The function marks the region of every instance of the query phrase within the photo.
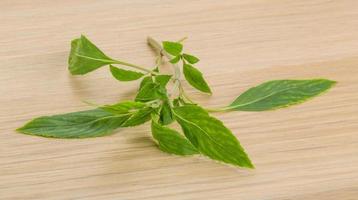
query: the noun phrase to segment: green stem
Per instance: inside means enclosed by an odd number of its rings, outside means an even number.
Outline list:
[[[122,61],[116,60],[115,60],[114,64],[118,64],[131,67],[136,69],[144,71],[151,74],[158,75],[159,73],[153,71],[141,66],[137,65]]]
[[[187,39],[189,38],[186,36],[177,41],[178,42],[180,43],[186,40]]]
[[[228,107],[225,107],[221,108],[205,108],[206,111],[211,112],[226,112],[230,110],[230,108]]]

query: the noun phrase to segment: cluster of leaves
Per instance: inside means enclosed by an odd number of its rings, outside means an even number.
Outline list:
[[[182,53],[183,47],[184,46],[180,43],[176,42],[164,41],[163,43],[163,47],[166,52],[175,57],[168,61],[173,64],[180,62],[178,61],[182,61],[183,67],[183,73],[185,77],[185,78],[189,83],[191,85],[195,88],[202,92],[211,94],[211,90],[207,83],[203,77],[202,73],[196,68],[192,65],[200,61],[199,58],[196,57],[192,55],[184,53]]]
[[[104,66],[108,66],[113,77],[120,81],[132,81],[141,79],[138,93],[133,101],[124,101],[111,105],[100,106],[90,110],[36,118],[17,130],[26,134],[48,137],[63,138],[85,138],[103,136],[110,134],[116,129],[122,127],[132,127],[151,121],[151,127],[152,135],[158,146],[162,151],[178,155],[190,155],[201,154],[215,160],[241,167],[253,168],[253,164],[237,139],[229,129],[219,120],[210,115],[209,112],[220,111],[262,111],[271,110],[300,103],[325,91],[334,85],[334,81],[323,79],[299,80],[276,80],[267,82],[252,88],[241,94],[228,106],[217,109],[207,109],[203,108],[186,96],[180,82],[180,71],[182,70],[185,78],[190,85],[202,92],[211,94],[211,90],[200,71],[192,65],[198,63],[199,59],[192,55],[183,53],[182,41],[176,42],[164,41],[161,45],[151,38],[147,41],[158,51],[157,64],[153,70],[129,63],[111,58],[105,54],[89,40],[84,35],[72,41],[69,59],[69,71],[74,75],[83,75]],[[164,56],[175,69],[172,75],[159,73]],[[173,83],[174,89],[178,91],[176,95],[167,91],[169,81]],[[176,129],[171,125],[175,122],[179,124],[182,131]],[[134,71],[123,68],[123,66],[131,67]],[[177,65],[182,62],[182,69]]]

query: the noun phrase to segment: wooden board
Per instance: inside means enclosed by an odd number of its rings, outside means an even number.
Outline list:
[[[321,199],[326,200],[348,200],[358,199],[358,4],[355,0],[332,1],[322,0],[287,1],[281,0],[201,1],[138,0],[128,1],[63,0],[59,1],[31,0],[1,0],[0,8],[0,199],[90,199],[163,199],[277,200]],[[13,130],[36,116],[76,111],[89,108],[81,100],[86,100],[102,104],[132,98],[138,83],[120,83],[113,79],[106,67],[83,77],[71,77],[67,70],[67,59],[70,40],[84,33],[109,55],[147,66],[154,66],[153,52],[146,46],[145,38],[149,35],[161,40],[175,40],[185,36],[189,37],[185,44],[186,51],[201,57],[198,67],[205,73],[214,93],[210,98],[186,87],[194,99],[207,106],[225,105],[246,89],[267,80],[323,77],[338,81],[338,85],[327,93],[307,103],[290,108],[269,112],[248,113],[244,112],[225,113],[216,115],[236,134],[256,165],[256,170],[237,169],[213,162],[204,158],[170,156],[158,150],[151,140],[148,125],[120,130],[114,135],[102,138],[75,140],[49,139],[18,134]]]

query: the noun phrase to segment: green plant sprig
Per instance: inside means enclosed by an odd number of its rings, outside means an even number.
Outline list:
[[[153,138],[160,150],[171,154],[187,156],[201,154],[214,160],[240,167],[254,168],[253,164],[234,134],[219,120],[208,114],[212,112],[237,111],[264,111],[277,109],[301,103],[320,94],[333,86],[335,81],[324,79],[298,80],[275,80],[266,82],[250,89],[238,96],[231,104],[221,108],[205,108],[195,102],[186,94],[182,85],[181,74],[183,74],[186,81],[194,88],[204,93],[211,95],[211,90],[203,75],[195,65],[201,60],[195,56],[183,52],[183,42],[186,38],[181,39],[175,42],[165,41],[160,44],[149,36],[147,42],[157,53],[155,65],[152,69],[110,57],[105,54],[83,35],[79,38],[75,39],[71,42],[71,49],[68,62],[71,75],[84,75],[106,65],[115,79],[122,82],[142,79],[137,93],[133,101],[123,101],[109,105],[101,105],[94,109],[57,115],[39,117],[32,120],[17,130],[21,133],[38,136],[60,138],[85,138],[105,136],[113,133],[115,129],[123,127],[133,127],[151,121],[151,130]],[[173,68],[173,74],[165,74],[161,73],[162,62],[168,62]],[[182,130],[177,130],[170,125],[178,123]],[[172,89],[168,92],[168,82],[173,82]],[[133,68],[128,69],[122,67]]]

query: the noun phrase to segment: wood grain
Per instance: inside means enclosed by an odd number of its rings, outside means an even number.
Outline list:
[[[327,200],[358,200],[358,1],[353,0],[332,1],[324,0],[270,0],[213,1],[125,0],[121,1],[69,0],[55,1],[33,0],[1,0],[0,5],[0,159],[0,199],[89,199],[161,199],[282,200],[318,199]],[[80,100],[87,100],[99,103],[110,103],[122,99],[131,99],[137,83],[119,83],[110,76],[107,67],[83,77],[73,77],[69,75],[66,64],[70,41],[81,33],[85,34],[111,56],[125,59],[147,66],[154,65],[153,52],[146,46],[145,38],[149,35],[162,40],[174,40],[187,35],[186,50],[202,58],[199,67],[205,74],[215,94],[211,97],[203,96],[187,87],[194,99],[208,106],[225,105],[246,89],[264,81],[275,79],[324,77],[338,81],[338,85],[327,93],[304,104],[281,110],[256,113],[238,112],[217,114],[236,134],[256,165],[256,170],[246,170],[225,166],[200,157],[184,157],[170,156],[157,150],[150,138],[148,125],[120,130],[113,136],[92,139],[72,140],[49,139],[18,134],[13,130],[33,117],[79,110],[89,108]]]

